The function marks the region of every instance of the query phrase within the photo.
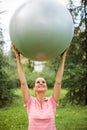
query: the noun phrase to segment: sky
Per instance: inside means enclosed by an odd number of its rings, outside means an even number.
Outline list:
[[[12,16],[18,7],[23,3],[24,3],[24,1],[26,2],[28,0],[4,0],[1,4],[0,2],[0,11],[5,10],[7,11],[1,15],[1,25],[3,29],[3,34],[5,43],[6,43],[4,47],[5,52],[9,52],[8,51],[10,48],[11,40],[10,42],[9,29],[9,24]]]

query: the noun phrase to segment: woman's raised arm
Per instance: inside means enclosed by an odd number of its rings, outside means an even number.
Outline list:
[[[12,46],[15,56],[16,56],[17,68],[20,81],[21,85],[22,95],[24,103],[26,104],[30,97],[30,94],[27,82],[25,76],[24,72],[23,71],[21,63],[20,54],[14,44],[12,42]]]
[[[58,103],[60,97],[61,85],[63,75],[64,71],[64,66],[67,52],[68,52],[69,47],[64,51],[65,52],[61,54],[61,60],[58,71],[56,77],[54,86],[53,90],[53,94],[52,95],[55,101]]]

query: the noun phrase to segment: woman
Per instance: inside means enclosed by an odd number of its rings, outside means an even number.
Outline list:
[[[23,71],[21,63],[20,54],[16,48],[15,47],[13,43],[12,45],[13,49],[16,57],[17,65],[18,72],[21,85],[21,87],[22,95],[25,106],[27,109],[28,117],[29,121],[29,125],[28,130],[56,130],[55,121],[55,114],[57,105],[59,102],[61,87],[61,83],[63,75],[64,69],[64,67],[66,56],[68,49],[68,47],[65,51],[61,56],[61,61],[57,74],[55,81],[55,82],[52,95],[48,98],[47,99],[45,95],[47,90],[47,85],[45,79],[41,77],[39,77],[35,80],[34,89],[36,97],[32,97],[30,94],[27,82]]]

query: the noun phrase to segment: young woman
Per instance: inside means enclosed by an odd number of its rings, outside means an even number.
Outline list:
[[[47,89],[47,85],[45,79],[41,77],[39,77],[35,80],[34,89],[36,97],[32,97],[30,94],[30,93],[26,79],[23,71],[21,63],[20,54],[16,48],[15,47],[13,43],[12,46],[16,57],[17,65],[18,72],[21,85],[21,87],[22,95],[25,106],[27,109],[28,117],[29,121],[29,125],[28,130],[56,130],[55,119],[56,108],[59,102],[61,87],[61,83],[63,75],[64,69],[64,67],[66,56],[68,49],[68,47],[61,56],[61,60],[60,64],[55,81],[55,82],[52,95],[51,96],[47,98],[45,94],[46,94]]]

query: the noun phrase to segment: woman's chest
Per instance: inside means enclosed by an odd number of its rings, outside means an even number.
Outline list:
[[[35,119],[48,119],[53,118],[54,114],[53,108],[51,103],[47,101],[44,101],[42,104],[42,105],[38,102],[32,102],[30,108],[28,109],[29,117],[31,117]]]

